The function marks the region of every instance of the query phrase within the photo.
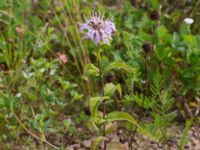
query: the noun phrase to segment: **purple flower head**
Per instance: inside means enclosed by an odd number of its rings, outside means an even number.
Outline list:
[[[114,23],[111,21],[111,17],[104,19],[104,16],[99,14],[100,13],[92,13],[90,19],[87,20],[86,23],[81,24],[80,27],[80,31],[85,33],[85,37],[88,39],[92,40],[95,44],[99,44],[101,43],[105,44],[109,44],[112,39],[112,36],[113,34],[116,30]]]

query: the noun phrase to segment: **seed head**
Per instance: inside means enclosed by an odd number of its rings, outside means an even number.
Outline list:
[[[86,107],[84,110],[85,114],[89,116],[91,115],[91,112],[89,107]]]
[[[158,10],[154,10],[152,13],[151,11],[150,18],[155,21],[160,19],[160,14]]]
[[[113,72],[109,72],[106,76],[106,82],[110,83],[114,81],[116,77],[115,78],[115,73]]]
[[[146,54],[151,52],[153,50],[153,46],[151,42],[145,42],[142,46],[143,50]]]
[[[101,43],[105,44],[109,44],[112,39],[112,36],[113,34],[116,30],[114,23],[111,20],[112,17],[110,17],[106,19],[104,19],[104,16],[99,14],[100,13],[92,13],[90,19],[87,20],[86,23],[80,24],[80,30],[81,32],[85,31],[85,37],[88,39],[92,40],[95,44],[99,44]]]

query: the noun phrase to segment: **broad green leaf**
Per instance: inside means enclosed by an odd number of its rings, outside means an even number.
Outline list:
[[[112,112],[107,115],[106,120],[107,122],[114,121],[127,121],[139,127],[140,127],[137,121],[129,114],[125,112],[120,112],[114,111],[116,112]]]
[[[161,25],[161,26],[158,27],[156,31],[158,35],[159,38],[164,38],[167,32],[167,31],[166,27]]]
[[[94,122],[98,124],[102,124],[105,120],[103,118],[102,112],[98,111],[98,108],[102,101],[105,100],[109,99],[109,97],[107,96],[103,97],[91,97],[90,100],[90,106],[91,116]]]
[[[99,150],[100,143],[101,144],[104,140],[105,138],[102,136],[98,136],[100,137],[96,137],[96,138],[92,140],[90,150]]]
[[[182,35],[189,34],[190,32],[190,25],[189,25],[185,23],[181,25],[180,24],[179,31]]]
[[[87,125],[90,131],[97,132],[99,129],[94,122],[90,120],[90,121],[87,122]]]
[[[92,76],[99,76],[99,69],[97,67],[90,63],[89,65],[88,63],[84,69],[84,72],[83,76],[91,75]]]
[[[120,97],[122,97],[122,89],[120,84],[119,83],[116,87],[116,88],[118,92]]]
[[[195,37],[196,36],[188,35],[182,35],[182,36],[184,40],[188,45],[195,46],[197,45],[197,41]]]
[[[113,95],[116,90],[116,86],[112,83],[107,83],[104,87],[104,92],[105,96],[109,96],[109,97],[113,96]]]
[[[91,115],[94,120],[96,120],[97,115],[97,111],[98,107],[102,101],[101,97],[93,97],[91,98],[90,99],[90,107]]]
[[[103,73],[104,75],[108,73],[110,70],[115,69],[122,69],[129,73],[133,72],[136,70],[125,63],[121,61],[116,61],[110,64],[104,69]]]

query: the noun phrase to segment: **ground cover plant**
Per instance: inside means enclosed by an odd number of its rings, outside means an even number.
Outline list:
[[[186,149],[195,150],[200,149],[200,30],[200,2],[193,0],[172,1],[168,0],[35,0],[1,0],[0,5],[0,138],[0,149],[5,150],[47,149],[74,150],[88,149],[93,150],[107,150],[168,149]]]

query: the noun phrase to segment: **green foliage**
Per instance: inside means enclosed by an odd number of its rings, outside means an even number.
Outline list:
[[[174,99],[171,95],[170,91],[168,90],[164,90],[164,84],[165,80],[161,78],[161,74],[157,71],[153,77],[151,87],[152,96],[150,100],[153,104],[150,108],[151,108],[152,112],[151,111],[152,116],[154,119],[152,123],[146,126],[147,129],[150,133],[152,135],[157,139],[160,141],[169,140],[167,139],[171,137],[169,130],[168,130],[171,125],[172,121],[175,119],[176,115],[176,111],[173,111],[174,103],[175,103]]]
[[[97,118],[98,108],[99,106],[103,100],[103,99],[100,98],[102,97],[94,97],[90,98],[90,107],[91,115],[94,120],[95,122]]]
[[[113,111],[115,112],[112,112],[107,115],[106,120],[107,122],[114,121],[127,121],[139,127],[139,125],[135,119],[129,114],[124,112],[119,112]]]
[[[189,132],[189,130],[192,124],[192,120],[187,120],[185,124],[185,126],[183,132],[179,141],[178,144],[179,149],[182,150],[185,143],[186,143],[188,134]]]
[[[105,140],[103,136],[98,136],[100,137],[96,137],[95,140],[94,138],[91,144],[90,150],[98,150],[101,143]]]
[[[129,73],[133,73],[135,70],[135,69],[129,66],[123,62],[119,61],[116,61],[111,63],[105,68],[103,73],[105,74],[112,70],[113,69],[122,69]]]
[[[83,76],[90,75],[95,76],[99,76],[99,69],[92,64],[87,64],[85,68]]]
[[[0,132],[0,141],[1,149],[12,149],[17,144],[29,149],[38,149],[38,143],[44,149],[51,149],[52,145],[47,144],[49,141],[63,149],[74,142],[75,138],[88,139],[93,135],[98,136],[92,143],[91,149],[98,149],[99,145],[104,141],[104,137],[99,136],[102,132],[101,126],[116,121],[118,125],[127,127],[131,132],[138,125],[138,132],[146,135],[157,142],[168,140],[173,133],[169,132],[172,125],[180,123],[175,119],[184,119],[176,114],[184,112],[183,103],[194,103],[191,107],[195,120],[200,121],[196,99],[200,97],[200,29],[199,4],[195,1],[182,1],[178,3],[168,0],[164,2],[156,0],[127,0],[118,2],[114,0],[90,0],[86,1],[78,0],[1,0],[0,7]],[[110,45],[96,45],[82,37],[79,31],[79,25],[94,11],[99,11],[107,17],[112,16],[117,30]],[[179,144],[180,150],[187,141],[187,135],[192,124],[197,122],[187,120]],[[143,44],[146,40],[153,44],[153,51],[146,55],[143,51]],[[158,10],[160,14],[160,20],[151,20],[150,14],[153,10]],[[194,18],[194,23],[190,25],[183,22],[186,17]],[[115,75],[111,81],[106,81],[107,76],[112,71]],[[60,57],[63,53],[67,55],[67,62],[63,63]],[[40,142],[35,142],[34,138],[30,133],[36,134]],[[103,102],[106,107],[107,114],[103,114]],[[83,111],[88,105],[90,110],[88,114]],[[87,133],[86,124],[92,134]],[[144,118],[137,118],[144,114]],[[101,87],[101,78],[104,85]],[[24,132],[29,134],[23,137]],[[126,121],[125,125],[120,121]],[[84,129],[80,133],[79,128]]]
[[[105,84],[104,88],[104,92],[105,96],[112,97],[114,94],[116,90],[118,92],[120,97],[122,96],[122,90],[120,84],[116,85],[115,85],[112,83],[108,83],[106,84]]]

